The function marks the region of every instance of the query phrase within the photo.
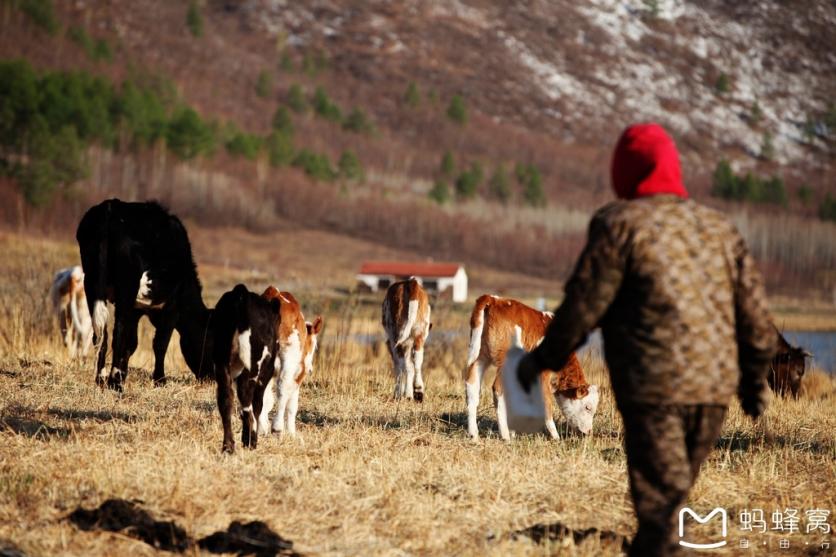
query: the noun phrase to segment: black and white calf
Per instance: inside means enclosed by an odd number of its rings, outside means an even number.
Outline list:
[[[258,435],[256,420],[261,414],[265,389],[272,378],[274,373],[276,346],[276,325],[279,313],[279,300],[267,300],[251,292],[244,285],[240,284],[221,297],[214,311],[212,326],[214,338],[214,363],[217,386],[217,400],[224,432],[222,451],[231,453],[235,450],[231,427],[231,412],[233,403],[232,384],[235,380],[238,399],[242,408],[242,443],[245,447],[256,448]]]
[[[128,368],[128,360],[137,347],[137,328],[140,317],[146,314],[156,330],[153,342],[155,361],[153,379],[155,384],[165,383],[164,358],[173,330],[179,333],[181,350],[190,369],[200,379],[212,377],[211,338],[208,330],[211,313],[202,302],[201,289],[187,233],[180,220],[155,202],[132,203],[111,199],[90,208],[82,218],[76,233],[84,274],[84,284],[89,310],[93,320],[93,339],[97,349],[96,368],[96,383],[121,391]],[[106,372],[108,301],[114,304],[115,312],[112,349],[113,357],[110,374]]]

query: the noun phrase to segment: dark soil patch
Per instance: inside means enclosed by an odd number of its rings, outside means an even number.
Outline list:
[[[537,524],[530,527],[512,532],[510,536],[513,540],[521,536],[529,537],[533,541],[538,544],[545,540],[553,542],[559,541],[570,536],[576,545],[588,538],[593,537],[599,538],[602,542],[609,543],[620,544],[621,550],[625,552],[629,549],[629,542],[625,537],[610,531],[603,531],[596,528],[578,529],[573,529],[559,522],[549,524]]]
[[[86,531],[101,530],[113,532],[121,532],[129,536],[143,541],[156,548],[174,552],[183,552],[192,545],[192,540],[182,527],[171,521],[157,521],[146,511],[138,506],[135,502],[119,499],[108,499],[99,508],[91,510],[78,508],[69,515],[68,519],[81,529]]]
[[[293,549],[293,542],[281,537],[262,521],[253,521],[245,523],[233,521],[225,531],[219,531],[196,541],[180,526],[172,521],[158,521],[136,503],[141,502],[118,499],[109,499],[93,510],[78,508],[69,515],[68,519],[81,529],[87,531],[99,530],[103,531],[118,532],[140,540],[158,549],[179,553],[185,552],[196,545],[200,548],[211,553],[233,553],[240,556],[251,555],[258,557],[299,556]]]
[[[293,542],[285,539],[271,530],[266,524],[260,521],[254,521],[243,523],[234,520],[226,531],[218,531],[202,539],[197,543],[200,548],[213,553],[234,553],[239,556],[248,555],[253,555],[257,557],[292,556],[300,555],[293,550]]]

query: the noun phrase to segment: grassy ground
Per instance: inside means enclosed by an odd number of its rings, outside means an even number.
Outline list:
[[[302,387],[300,439],[266,438],[254,452],[239,449],[233,457],[220,455],[221,432],[212,385],[194,383],[173,343],[167,359],[170,381],[165,388],[152,389],[150,338],[144,328],[124,396],[94,388],[92,361],[70,361],[65,355],[43,300],[52,271],[74,257],[74,246],[4,237],[0,246],[3,257],[0,318],[0,539],[11,540],[31,555],[151,555],[157,550],[123,534],[80,531],[65,519],[77,506],[92,507],[111,497],[139,500],[157,518],[176,521],[196,538],[224,528],[233,520],[263,520],[303,553],[334,555],[593,555],[618,553],[619,547],[590,538],[576,546],[570,541],[535,544],[525,536],[514,540],[510,533],[534,524],[559,522],[575,530],[595,527],[631,537],[635,526],[629,501],[620,425],[601,360],[589,358],[584,362],[589,378],[602,385],[603,396],[591,438],[566,436],[558,443],[537,435],[519,438],[507,445],[498,439],[489,393],[484,391],[479,423],[487,438],[472,443],[466,436],[463,389],[457,374],[465,356],[464,337],[447,340],[431,335],[427,350],[427,397],[424,405],[390,401],[392,384],[385,352],[377,343],[355,343],[355,334],[377,332],[376,308],[358,303],[334,305],[316,298],[311,305],[325,314],[326,328],[314,378]],[[814,375],[802,400],[774,400],[762,422],[754,425],[733,405],[719,444],[703,468],[689,504],[703,513],[719,505],[729,510],[729,544],[738,547],[738,513],[745,508],[778,509],[836,509],[836,385],[824,375]],[[461,310],[440,307],[433,318],[439,330],[465,326]],[[792,548],[780,554],[801,554],[820,542],[821,536],[807,533],[793,534]],[[777,534],[749,535],[753,543],[768,542],[764,549],[744,554],[766,555],[779,551]],[[210,286],[225,281],[200,268]]]

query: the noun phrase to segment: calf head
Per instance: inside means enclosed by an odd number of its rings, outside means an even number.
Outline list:
[[[555,394],[557,402],[569,425],[573,429],[585,435],[591,433],[593,425],[593,419],[598,407],[599,401],[599,391],[597,385],[589,385],[556,392]]]
[[[208,309],[203,311],[197,310],[180,317],[176,327],[180,337],[180,344],[181,352],[187,365],[198,380],[203,381],[209,381],[215,379],[215,373],[213,357],[214,344],[214,337],[212,327],[212,317],[214,310]]]
[[[813,355],[801,348],[791,345],[780,335],[778,351],[774,357],[767,379],[770,387],[774,391],[782,396],[791,393],[793,397],[797,397],[806,368],[806,360]]]
[[[321,316],[317,316],[313,322],[306,322],[307,335],[303,349],[303,371],[307,374],[313,375],[313,360],[318,344],[318,336],[322,329],[323,324],[323,320]]]

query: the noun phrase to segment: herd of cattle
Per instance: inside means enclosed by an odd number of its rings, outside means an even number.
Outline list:
[[[145,314],[155,328],[153,381],[157,386],[165,383],[164,357],[173,331],[177,329],[185,362],[198,379],[216,379],[218,406],[224,430],[223,452],[234,451],[231,423],[234,384],[241,410],[243,446],[255,449],[259,435],[270,431],[294,435],[301,382],[311,373],[323,317],[307,322],[294,295],[269,286],[260,297],[241,284],[222,295],[214,309],[206,308],[187,233],[180,220],[155,202],[128,203],[113,198],[88,209],[76,230],[82,264],[57,272],[49,295],[59,322],[62,338],[71,355],[86,355],[92,346],[95,350],[95,382],[121,392],[128,369],[128,360],[137,348],[138,320]],[[464,377],[470,437],[478,438],[477,411],[483,374],[491,365],[498,369],[492,391],[501,438],[510,439],[500,373],[507,349],[515,336],[528,351],[541,341],[552,316],[511,299],[487,295],[477,298],[470,320],[471,335]],[[425,346],[432,325],[429,298],[418,280],[413,278],[390,285],[383,301],[382,322],[394,368],[394,397],[422,401],[424,397],[423,363]],[[559,438],[553,417],[555,400],[571,428],[588,435],[599,400],[598,386],[588,384],[577,356],[573,355],[565,367],[542,374],[546,413],[545,427],[552,438]],[[798,395],[808,352],[788,344],[779,332],[780,346],[769,376],[769,384],[776,393]],[[108,302],[114,307],[111,371],[106,366]],[[270,424],[269,414],[278,400],[278,407]]]

